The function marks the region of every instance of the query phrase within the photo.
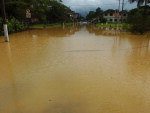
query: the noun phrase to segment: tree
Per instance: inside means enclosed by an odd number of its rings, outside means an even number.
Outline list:
[[[95,15],[96,16],[102,16],[103,14],[103,10],[100,10],[102,9],[98,7],[96,10]]]
[[[145,32],[149,31],[150,29],[150,20],[149,22],[150,18],[150,7],[148,8],[143,7],[141,8],[132,9],[129,13],[128,17],[128,21],[131,25],[132,26],[131,29],[132,32],[138,32],[142,34]]]
[[[86,18],[86,19],[90,21],[97,22],[105,23],[106,21],[107,20],[103,18],[103,10],[100,10],[102,9],[98,7],[96,10],[97,11],[90,11]]]
[[[145,3],[145,7],[149,2],[150,4],[150,0],[129,0],[130,3],[137,2],[137,6],[138,8]]]
[[[88,15],[86,16],[87,20],[90,20],[95,17],[95,12],[94,11],[90,11]]]
[[[40,23],[55,22],[69,21],[70,17],[69,18],[68,12],[72,11],[69,8],[61,3],[63,1],[61,0],[6,0],[6,9],[8,18],[10,19],[14,17],[20,21],[24,22],[26,19],[26,9],[30,9],[31,10],[32,18],[39,20]]]
[[[102,9],[98,7],[96,10],[97,11],[90,11],[86,18],[88,19],[86,20],[91,20],[91,19],[99,17],[100,19],[103,15],[103,10],[100,10]]]
[[[46,15],[47,15],[47,19],[52,21],[55,22],[61,22],[70,21],[70,17],[69,12],[71,12],[71,9],[64,5],[58,2],[52,1],[50,2],[49,3],[49,4],[51,7],[49,11],[48,11]]]
[[[6,5],[6,9],[8,18],[14,17],[20,20],[23,20],[25,18],[25,14],[27,7],[28,9],[28,4],[27,3],[20,0],[20,1],[11,0],[7,0]]]

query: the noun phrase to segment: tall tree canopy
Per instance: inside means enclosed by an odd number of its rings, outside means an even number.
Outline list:
[[[103,11],[104,10],[100,10],[102,9],[98,7],[96,10],[97,11],[90,11],[86,18],[88,19],[86,20],[91,20],[92,18],[101,17],[102,17]]]
[[[10,18],[14,17],[21,21],[24,21],[26,17],[26,9],[30,9],[31,10],[32,18],[36,18],[37,19],[41,22],[52,21],[54,22],[68,20],[69,18],[68,12],[72,11],[70,10],[71,9],[61,3],[63,1],[61,0],[5,0],[6,6],[6,10],[8,18]],[[2,15],[1,13],[0,15]]]
[[[145,6],[150,3],[150,0],[129,0],[130,3],[137,2],[137,7],[139,7],[144,4],[145,4]]]

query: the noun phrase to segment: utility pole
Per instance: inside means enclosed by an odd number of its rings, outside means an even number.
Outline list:
[[[121,18],[121,22],[123,22],[123,16],[124,4],[124,0],[122,0],[122,9]]]
[[[118,22],[117,27],[120,21],[120,0],[119,1],[118,10],[117,14],[118,12],[117,17]]]
[[[4,30],[5,42],[9,42],[9,38],[7,25],[7,21],[5,8],[5,4],[4,0],[2,0],[2,9],[3,17],[3,21],[4,25],[3,23]]]
[[[124,9],[124,0],[122,2],[122,12]]]
[[[120,11],[120,0],[119,1],[118,11]]]

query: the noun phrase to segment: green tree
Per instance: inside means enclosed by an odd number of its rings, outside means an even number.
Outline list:
[[[90,21],[91,19],[93,21],[94,19],[94,22],[98,22],[105,23],[106,21],[103,17],[103,10],[100,10],[102,9],[98,7],[96,10],[97,11],[90,11],[86,18],[86,19]]]
[[[71,11],[71,9],[64,5],[58,2],[52,1],[50,3],[51,8],[50,12],[47,12],[47,16],[49,20],[56,22],[63,22],[71,20],[70,19],[69,11],[70,13]]]
[[[91,19],[95,18],[95,12],[94,11],[90,11],[88,15],[86,16],[87,20],[91,20]]]
[[[103,14],[103,10],[100,10],[102,9],[98,7],[96,10],[95,15],[96,16],[102,16]]]
[[[150,0],[129,0],[130,3],[137,2],[137,5],[138,9],[141,5],[145,4],[145,6],[150,3]]]
[[[131,30],[133,32],[138,32],[142,34],[145,32],[149,31],[150,29],[150,7],[148,8],[143,8],[145,7],[141,8],[137,8],[130,11],[128,17],[128,22],[132,25]]]
[[[22,22],[26,20],[26,9],[30,9],[31,10],[32,18],[35,18],[39,20],[41,22],[39,23],[56,22],[69,21],[70,17],[69,18],[68,12],[71,12],[70,8],[69,8],[61,3],[63,1],[61,0],[7,0],[6,3],[6,10],[8,18],[10,19],[14,17],[20,21]],[[1,12],[0,15],[2,15]]]
[[[28,6],[28,4],[22,1],[10,0],[8,0],[6,3],[6,10],[8,17],[9,18],[14,17],[20,20],[23,20],[25,17],[25,13]]]

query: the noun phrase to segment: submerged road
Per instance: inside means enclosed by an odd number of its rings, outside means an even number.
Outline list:
[[[92,26],[69,26],[64,28],[60,27],[34,30],[27,31],[10,35],[10,43],[3,43],[3,37],[0,37],[0,113],[150,113],[150,39],[149,35],[135,35],[125,32],[120,32],[113,30],[105,30]]]

